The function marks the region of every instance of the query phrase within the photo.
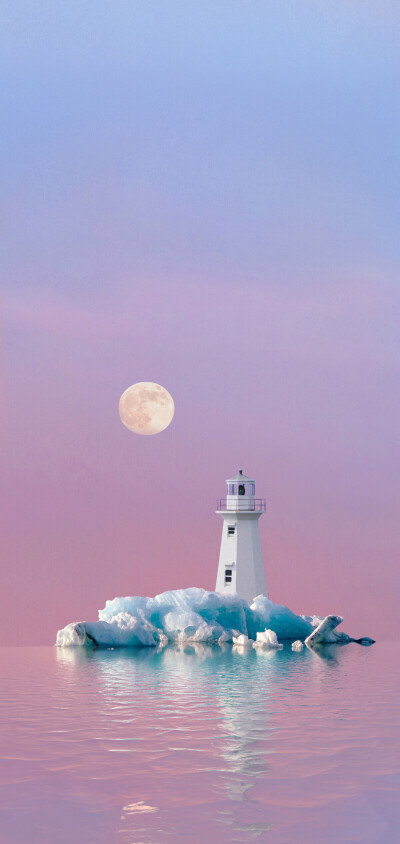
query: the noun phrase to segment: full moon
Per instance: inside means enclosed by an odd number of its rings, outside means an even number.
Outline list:
[[[119,413],[121,421],[128,429],[137,434],[144,435],[151,435],[159,433],[169,426],[174,415],[174,403],[171,395],[165,388],[158,384],[151,382],[138,382],[125,390],[119,401]]]

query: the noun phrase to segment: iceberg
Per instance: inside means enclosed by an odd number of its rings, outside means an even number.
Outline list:
[[[321,625],[323,618],[316,616],[299,616],[283,605],[275,604],[263,595],[257,596],[251,605],[237,595],[226,595],[193,587],[187,589],[171,590],[152,597],[118,597],[107,601],[105,607],[98,614],[98,621],[83,621],[71,623],[57,632],[56,645],[62,647],[100,647],[105,648],[128,647],[148,647],[163,648],[169,643],[183,644],[187,642],[221,645],[231,643],[238,647],[260,647],[279,648],[281,640],[307,640]]]
[[[264,596],[258,596],[250,606],[237,595],[226,595],[194,587],[186,589],[171,590],[152,597],[118,597],[107,601],[105,607],[98,614],[99,620],[74,622],[58,631],[56,644],[60,646],[138,647],[159,647],[171,642],[182,643],[186,641],[210,644],[234,643],[252,645],[257,638],[257,633],[262,633],[267,629],[273,631],[280,640],[304,639],[314,631],[315,621],[312,617],[297,616],[287,607],[275,604]]]

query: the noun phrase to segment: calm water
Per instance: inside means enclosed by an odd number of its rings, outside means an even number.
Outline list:
[[[265,842],[269,844],[361,842],[400,842],[400,780],[399,679],[400,643],[378,643],[369,649],[353,645],[324,651],[325,657],[311,652],[238,652],[228,648],[189,647],[182,649],[87,652],[54,648],[0,649],[2,696],[0,827],[0,843],[81,844],[179,844],[183,842]]]

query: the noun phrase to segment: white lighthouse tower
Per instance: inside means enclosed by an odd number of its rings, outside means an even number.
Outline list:
[[[227,480],[227,495],[225,499],[218,499],[216,512],[223,517],[223,526],[216,588],[217,592],[230,595],[236,593],[250,604],[257,595],[268,595],[260,540],[258,520],[265,511],[265,499],[255,499],[255,480],[245,476],[240,469],[238,475]]]

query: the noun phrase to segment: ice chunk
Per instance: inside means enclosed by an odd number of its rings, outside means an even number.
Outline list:
[[[304,646],[303,642],[300,640],[295,640],[297,641],[293,642],[291,647],[292,651],[297,652],[299,652],[303,650]]]
[[[82,646],[89,644],[86,634],[85,622],[77,622],[75,623],[71,623],[57,633],[56,645],[65,647]]]
[[[343,633],[335,631],[337,626],[342,623],[343,618],[339,616],[329,615],[324,618],[317,626],[315,626],[313,631],[306,639],[306,644],[309,645],[320,644],[337,643],[340,641],[350,642],[350,637]]]
[[[239,636],[234,636],[232,640],[234,645],[240,646],[243,647],[251,647],[253,644],[253,640],[249,639],[249,637],[244,634],[240,634]]]
[[[131,617],[129,622],[119,614],[109,623],[101,621],[95,622],[82,622],[71,624],[58,632],[56,644],[60,646],[89,646],[116,647],[125,646],[133,647],[156,646],[164,634],[156,629],[141,623],[137,618]]]
[[[337,631],[336,627],[340,625],[343,621],[342,616],[328,615],[316,626],[311,634],[306,638],[305,643],[308,647],[311,647],[328,644],[345,644],[353,642],[367,646],[374,644],[374,640],[367,637],[357,639],[352,638],[342,631]]]
[[[283,645],[279,643],[275,631],[266,628],[264,632],[257,632],[257,636],[256,640],[253,644],[254,649],[255,648],[282,649]]]

